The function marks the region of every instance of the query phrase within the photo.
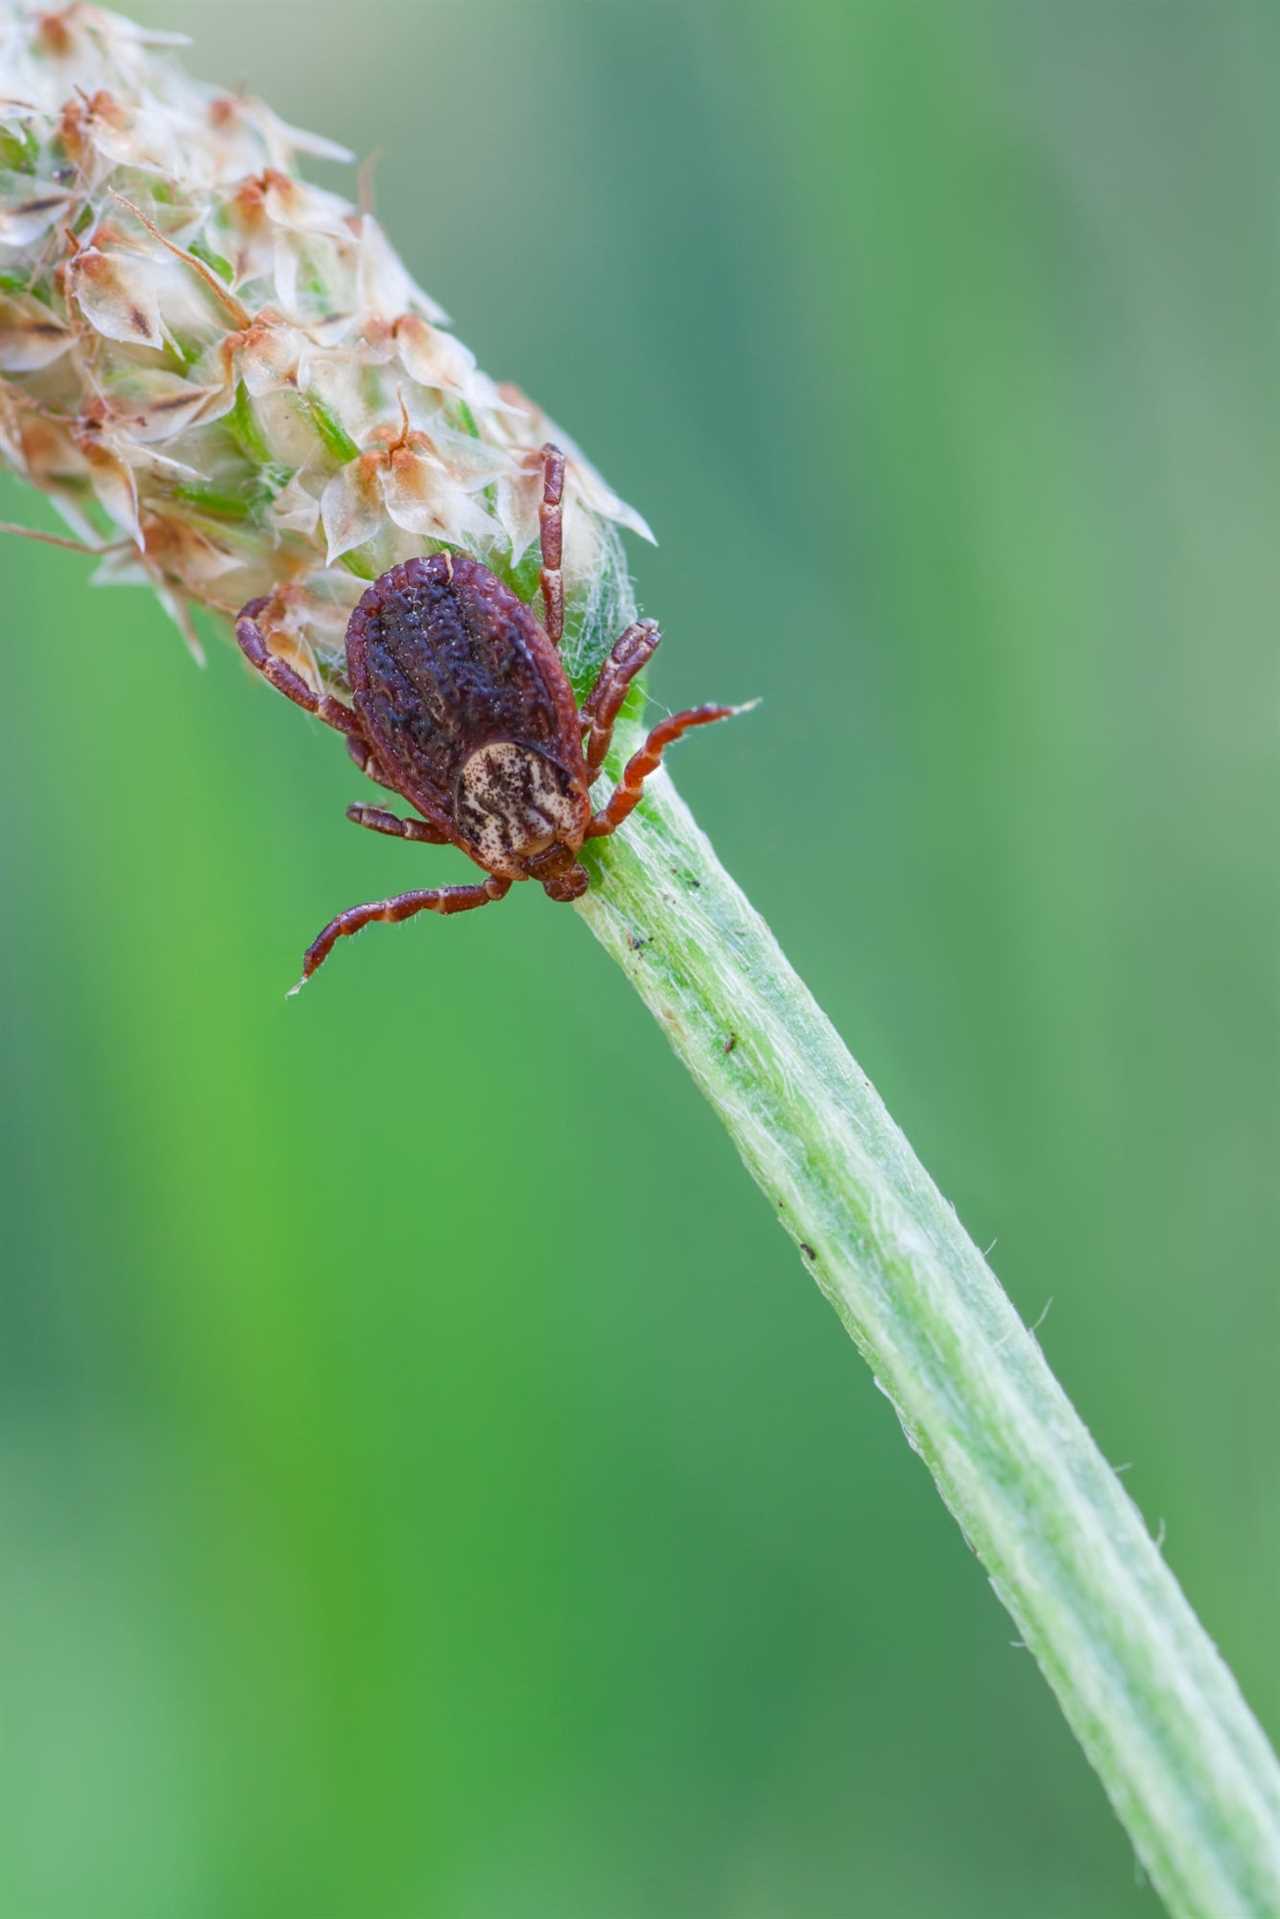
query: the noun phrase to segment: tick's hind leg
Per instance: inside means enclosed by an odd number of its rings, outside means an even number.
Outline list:
[[[268,599],[260,598],[247,604],[236,619],[235,635],[240,648],[251,665],[281,693],[292,702],[354,740],[364,742],[363,730],[356,712],[332,696],[319,696],[297,671],[271,652],[257,623],[257,617],[268,603]]]
[[[411,891],[387,899],[354,906],[341,913],[324,928],[305,954],[302,975],[290,994],[296,994],[328,956],[338,939],[355,934],[373,922],[397,923],[426,910],[445,915],[475,909],[502,899],[510,888],[510,880],[491,877],[481,884]]]
[[[584,741],[588,786],[595,780],[608,751],[616,718],[630,685],[643,669],[661,642],[661,632],[656,622],[647,620],[629,626],[615,643],[581,711],[580,718],[586,733]]]
[[[749,709],[744,707],[706,705],[672,715],[653,729],[644,744],[629,760],[615,791],[605,808],[594,816],[586,828],[585,838],[604,836],[612,833],[629,815],[640,799],[645,780],[656,770],[667,747],[689,730],[734,716]]]
[[[562,571],[562,500],[566,458],[557,447],[549,443],[542,448],[543,468],[543,496],[540,508],[540,537],[542,564],[540,582],[544,605],[545,628],[550,639],[558,648],[563,637],[564,607]]]

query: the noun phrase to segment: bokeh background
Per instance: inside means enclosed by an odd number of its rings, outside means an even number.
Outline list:
[[[882,1399],[642,1010],[572,914],[514,896],[501,913],[371,933],[286,1006],[301,947],[336,908],[458,865],[350,831],[341,811],[360,788],[337,743],[264,690],[220,644],[202,676],[145,595],[88,592],[83,561],[14,543],[3,547],[3,1321],[0,1905],[16,1919],[578,1919],[1139,1915],[1156,1909],[1099,1789]],[[1277,1473],[1277,692],[1280,13],[1258,0],[1015,0],[960,8],[902,0],[307,0],[132,0],[135,14],[192,33],[197,68],[368,152],[385,222],[487,368],[534,391],[657,525],[662,547],[634,554],[642,603],[668,631],[654,690],[664,702],[765,696],[753,719],[681,751],[677,778],[1008,1284],[1074,1395],[1266,1723],[1279,1727]],[[0,511],[39,515],[9,484]]]

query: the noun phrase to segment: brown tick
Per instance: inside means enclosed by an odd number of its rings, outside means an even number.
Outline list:
[[[534,878],[555,901],[571,902],[588,890],[589,876],[577,857],[585,839],[612,834],[631,812],[665,748],[689,729],[729,717],[741,708],[707,705],[674,714],[657,725],[628,763],[608,804],[595,812],[588,793],[600,771],[625,693],[660,643],[660,629],[650,619],[631,625],[618,638],[580,711],[560,656],[564,610],[561,569],[564,456],[550,444],[544,450],[540,577],[545,625],[484,564],[447,551],[409,560],[383,573],[364,593],[348,621],[345,644],[352,704],[317,694],[291,666],[271,653],[257,622],[267,600],[249,602],[236,621],[236,639],[248,660],[284,696],[345,735],[351,755],[369,777],[406,799],[421,817],[408,819],[372,806],[351,805],[346,816],[360,826],[412,841],[455,845],[487,873],[484,883],[418,890],[351,907],[330,922],[307,950],[297,991],[325,960],[336,942],[375,921],[398,922],[426,910],[448,915],[502,900],[514,882]]]

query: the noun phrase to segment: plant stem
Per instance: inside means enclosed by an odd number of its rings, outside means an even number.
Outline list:
[[[594,884],[577,909],[632,982],[725,1124],[745,1163],[869,1365],[1054,1691],[1168,1909],[1182,1919],[1253,1919],[1280,1913],[1280,1769],[1267,1741],[1120,1483],[1101,1455],[995,1277],[762,920],[726,873],[668,779],[659,773],[629,825],[593,851]]]

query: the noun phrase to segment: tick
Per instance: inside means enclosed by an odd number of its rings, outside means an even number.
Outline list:
[[[544,448],[540,528],[543,622],[484,564],[447,550],[408,560],[383,573],[364,593],[347,622],[345,645],[351,703],[316,693],[298,672],[271,652],[257,622],[268,600],[251,601],[238,616],[235,635],[246,658],[281,694],[346,736],[349,752],[365,774],[412,805],[416,819],[358,803],[346,811],[354,824],[409,841],[455,845],[487,874],[482,883],[415,890],[348,908],[326,926],[306,952],[296,992],[327,958],[337,941],[375,922],[399,922],[424,911],[450,915],[502,900],[516,881],[537,880],[552,900],[572,903],[588,889],[589,877],[578,856],[585,839],[611,835],[631,813],[665,749],[688,730],[732,716],[738,707],[707,705],[676,713],[658,724],[628,762],[609,801],[594,811],[589,792],[602,767],[623,698],[660,643],[660,628],[652,619],[632,624],[619,637],[580,710],[560,656],[565,609],[561,568],[564,455],[550,444]]]

